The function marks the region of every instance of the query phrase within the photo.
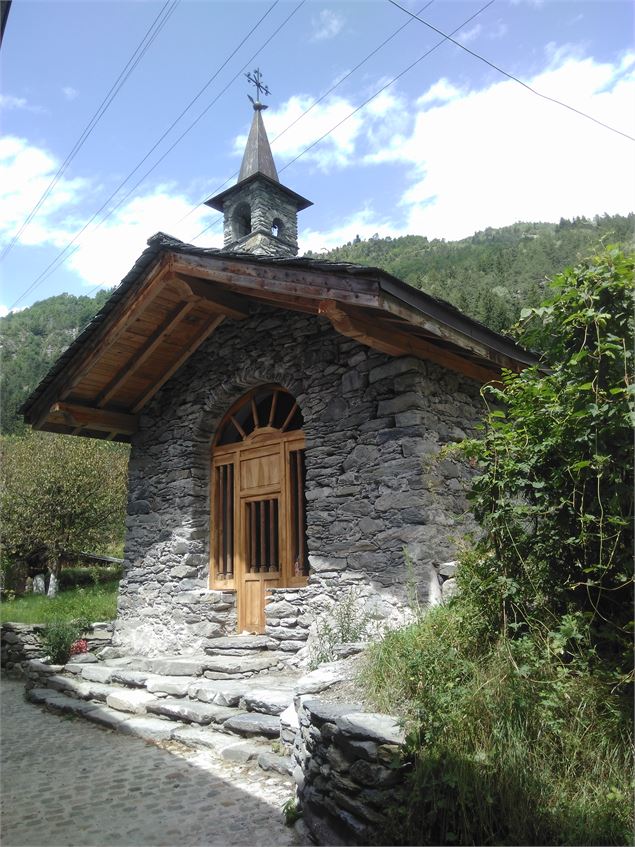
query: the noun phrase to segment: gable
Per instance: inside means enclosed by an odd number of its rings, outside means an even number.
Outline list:
[[[127,441],[136,430],[138,414],[224,320],[242,321],[258,303],[270,304],[286,310],[324,316],[340,334],[392,356],[411,355],[434,362],[483,383],[499,378],[501,367],[518,370],[536,359],[506,338],[463,315],[453,307],[427,295],[376,269],[295,259],[267,259],[196,248],[160,234],[150,240],[149,247],[101,311],[52,369],[21,409],[26,421],[37,429]]]

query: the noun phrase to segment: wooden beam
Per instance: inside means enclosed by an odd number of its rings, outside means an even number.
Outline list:
[[[404,303],[392,296],[382,292],[379,299],[379,309],[403,320],[414,326],[418,327],[433,335],[471,352],[482,358],[489,359],[502,367],[518,370],[518,363],[509,357],[496,351],[486,344],[465,333],[446,324],[436,318],[427,316],[419,310]]]
[[[223,283],[235,291],[253,293],[264,290],[273,294],[300,296],[315,300],[332,297],[341,302],[378,307],[379,284],[374,280],[363,278],[346,278],[323,271],[313,272],[297,268],[273,267],[262,264],[250,264],[246,262],[222,260],[211,257],[194,257],[181,254],[173,254],[172,268],[175,273],[189,274]]]
[[[50,409],[47,418],[56,415],[60,416],[68,426],[86,428],[129,435],[137,431],[137,417],[134,415],[63,402],[55,402]]]
[[[154,352],[171,332],[196,305],[195,300],[177,305],[167,316],[157,329],[133,355],[131,359],[124,365],[110,382],[97,397],[96,406],[101,409],[131,377],[138,369]]]
[[[249,303],[244,298],[229,291],[223,290],[216,286],[210,281],[186,274],[174,273],[171,278],[183,284],[189,293],[198,301],[203,301],[228,317],[237,320],[244,320],[249,315]]]
[[[431,342],[408,333],[382,327],[379,321],[364,320],[348,313],[332,301],[326,301],[320,304],[320,313],[328,317],[335,329],[342,334],[355,340],[364,345],[393,356],[413,355],[423,359],[431,360],[442,366],[474,379],[481,383],[490,382],[500,377],[500,373],[495,366],[489,367],[481,365],[450,351],[443,349]]]
[[[139,412],[159,390],[165,383],[181,366],[189,357],[220,324],[224,319],[225,315],[216,315],[207,323],[203,327],[186,348],[182,349],[178,357],[161,377],[155,382],[150,387],[135,404],[132,410],[135,413]]]
[[[140,316],[160,292],[168,269],[168,262],[159,260],[147,273],[145,282],[138,289],[118,303],[104,325],[97,328],[83,348],[43,393],[33,408],[29,421],[35,430],[43,423],[53,402],[65,399],[88,371],[95,365],[105,350],[112,346],[121,336],[132,322]]]

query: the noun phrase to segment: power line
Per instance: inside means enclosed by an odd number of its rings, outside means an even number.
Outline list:
[[[117,203],[99,223],[95,229],[99,227],[110,215],[114,213],[136,189],[156,168],[180,142],[199,122],[211,108],[230,87],[235,81],[273,39],[287,23],[308,0],[301,0],[293,10],[271,34],[259,48],[245,63],[218,94],[184,131]],[[224,184],[229,181],[230,177]]]
[[[496,0],[488,0],[487,3],[452,31],[451,35],[445,35],[440,40],[363,102],[325,133],[313,142],[294,158],[277,171],[281,173],[293,164],[337,129],[374,99],[437,49],[455,34],[491,6]],[[192,238],[193,242],[218,223],[223,218],[220,216],[215,219],[204,229]]]
[[[295,8],[270,35],[259,48],[231,79],[221,91],[152,166],[118,202],[110,209],[93,230],[93,232],[111,215],[115,212],[146,178],[177,145],[182,139],[202,118],[217,101],[229,88],[233,83],[273,39],[286,24],[308,0],[301,0]],[[42,278],[41,282],[50,276],[72,253],[61,261]],[[102,286],[98,285],[89,292],[89,294]]]
[[[167,0],[128,60],[128,61],[98,107],[64,161],[60,166],[49,184],[18,230],[13,236],[9,244],[5,247],[0,255],[0,261],[10,252],[22,233],[47,199],[71,163],[125,83],[165,25],[181,0]]]
[[[316,106],[320,103],[361,67],[400,32],[413,22],[409,20],[399,27],[389,36],[368,54],[353,68],[342,77],[322,95],[314,100],[307,109],[296,118],[276,136],[271,140],[271,146],[311,111]],[[197,209],[204,203],[208,196],[207,193],[204,198],[193,206],[178,222],[179,223],[185,220]],[[234,177],[238,175],[238,170],[231,175],[220,185],[216,187],[212,193],[212,196],[223,189]],[[429,0],[422,8],[418,10],[418,15],[429,7],[435,0]]]
[[[388,0],[391,4],[437,33],[471,55],[511,80],[517,83],[535,95],[567,109],[609,130],[630,140],[635,142],[635,137],[607,124],[600,120],[564,102],[540,92],[479,54],[473,51],[458,41],[451,37],[456,31],[455,29],[449,36],[414,13],[403,7],[395,0]]]
[[[179,121],[194,104],[258,27],[278,4],[281,0],[275,0],[272,4],[253,26],[185,108],[164,132],[153,146],[135,167],[109,196],[103,204],[74,236],[71,240],[63,249],[22,293],[10,308],[13,309],[21,300],[38,286],[48,275],[59,267],[66,259],[65,255],[72,246],[96,218],[106,207],[133,175],[149,157]]]

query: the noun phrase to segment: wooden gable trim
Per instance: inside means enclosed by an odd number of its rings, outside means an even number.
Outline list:
[[[239,261],[233,262],[212,257],[188,256],[184,254],[174,253],[171,262],[172,270],[176,273],[188,274],[221,283],[230,289],[253,294],[258,297],[258,292],[303,297],[311,301],[332,298],[342,302],[373,307],[378,305],[379,285],[375,280],[346,278],[322,271],[316,272],[290,267],[279,266],[271,267]]]
[[[45,390],[34,406],[30,422],[34,429],[39,429],[46,419],[52,404],[57,400],[64,400],[72,391],[84,375],[98,360],[105,350],[112,346],[123,334],[132,322],[136,320],[160,293],[167,271],[165,260],[159,260],[150,269],[142,286],[128,297],[124,297],[115,307],[107,323],[97,329],[92,338],[87,341],[82,351],[83,355],[77,355],[59,376]]]
[[[500,371],[494,366],[490,367],[482,366],[448,350],[443,349],[431,342],[402,331],[384,328],[374,321],[349,313],[345,307],[341,307],[331,301],[323,301],[320,305],[320,313],[329,318],[336,331],[367,346],[393,356],[413,355],[433,361],[442,366],[484,383],[499,379]]]

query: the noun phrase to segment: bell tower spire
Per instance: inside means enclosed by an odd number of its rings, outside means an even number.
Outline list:
[[[298,253],[297,232],[297,213],[311,205],[309,201],[282,185],[279,180],[261,113],[268,107],[260,101],[260,94],[270,95],[269,89],[262,81],[262,76],[259,69],[244,75],[256,89],[256,99],[247,95],[253,106],[254,113],[236,185],[206,201],[207,205],[224,213],[224,250],[276,257],[294,256]]]

